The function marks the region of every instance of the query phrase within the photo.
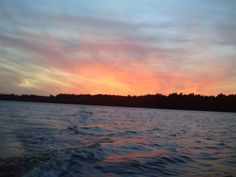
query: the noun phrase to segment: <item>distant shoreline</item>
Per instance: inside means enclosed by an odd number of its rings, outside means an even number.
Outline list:
[[[83,105],[113,106],[124,107],[147,108],[167,109],[182,110],[189,110],[208,111],[231,112],[236,112],[236,94],[228,95],[219,94],[218,96],[206,96],[191,94],[186,95],[174,93],[167,96],[159,94],[154,95],[134,96],[127,96],[105,95],[84,95],[64,94],[60,94],[55,96],[49,95],[51,96],[24,95],[4,94],[0,94],[0,100],[17,101],[35,102],[50,103],[78,104]]]

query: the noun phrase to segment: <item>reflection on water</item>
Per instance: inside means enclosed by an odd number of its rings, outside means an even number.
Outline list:
[[[104,161],[107,163],[113,163],[124,162],[128,162],[133,160],[137,160],[141,158],[153,158],[157,156],[163,155],[166,152],[162,150],[158,151],[159,150],[151,150],[153,151],[137,152],[131,152],[128,154],[124,154],[120,155],[114,154],[111,155],[106,157]]]
[[[10,134],[8,134],[7,137],[2,135],[0,136],[1,141],[0,148],[0,157],[2,158],[6,158],[10,157],[14,155],[15,156],[22,156],[24,152],[24,149],[21,142],[19,141],[18,140],[14,135]],[[4,139],[5,138],[7,139]]]
[[[141,136],[139,137],[130,138],[124,137],[113,137],[109,138],[109,141],[100,142],[100,145],[105,147],[108,146],[113,146],[115,147],[128,145],[135,144],[141,144],[150,140],[150,138],[146,136],[141,137]]]
[[[84,177],[93,176],[116,177],[169,176],[220,176],[225,177],[236,176],[236,113],[206,112],[167,110],[108,107],[56,104],[12,102],[0,101],[0,177],[14,177],[18,176],[33,177],[81,176]]]

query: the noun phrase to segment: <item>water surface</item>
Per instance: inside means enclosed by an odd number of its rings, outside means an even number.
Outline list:
[[[57,104],[14,102],[0,101],[0,177],[14,177],[18,176],[31,177],[74,177],[72,176],[91,177],[95,176],[104,177],[142,177],[146,176],[155,177],[159,176],[164,177],[171,176],[206,177],[221,176],[227,177],[236,176],[236,113],[231,113],[154,109],[113,107]]]

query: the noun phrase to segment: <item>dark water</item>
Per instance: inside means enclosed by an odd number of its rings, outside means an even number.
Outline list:
[[[15,102],[10,102],[0,101],[0,177],[13,177],[17,176],[32,177],[93,177],[97,176],[102,177],[141,177],[148,176],[152,177],[183,176],[189,177],[193,176],[208,177],[222,176],[227,177],[236,176],[236,113],[206,112],[169,110],[126,108],[92,106]]]

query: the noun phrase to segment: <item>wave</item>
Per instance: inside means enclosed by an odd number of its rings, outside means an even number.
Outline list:
[[[185,165],[193,161],[190,157],[174,155],[176,156],[169,155],[167,152],[161,151],[150,151],[142,152],[131,154],[115,155],[118,157],[115,157],[111,150],[101,148],[98,142],[85,147],[74,149],[70,149],[59,151],[50,152],[46,154],[25,158],[13,159],[9,160],[9,163],[4,162],[5,166],[0,167],[0,171],[5,174],[1,176],[8,177],[8,176],[15,177],[21,176],[26,177],[68,177],[66,176],[75,177],[80,176],[84,177],[91,176],[107,176],[108,174],[112,176],[120,176],[124,175],[137,176],[143,175],[144,176],[165,176],[183,174],[183,171],[178,167],[182,164]],[[14,168],[15,173],[17,170],[17,174],[10,173]],[[4,168],[8,170],[3,171]]]
[[[106,135],[108,136],[128,136],[137,134],[139,132],[133,131],[131,131],[127,130],[129,131],[125,131],[114,133],[110,133]]]

